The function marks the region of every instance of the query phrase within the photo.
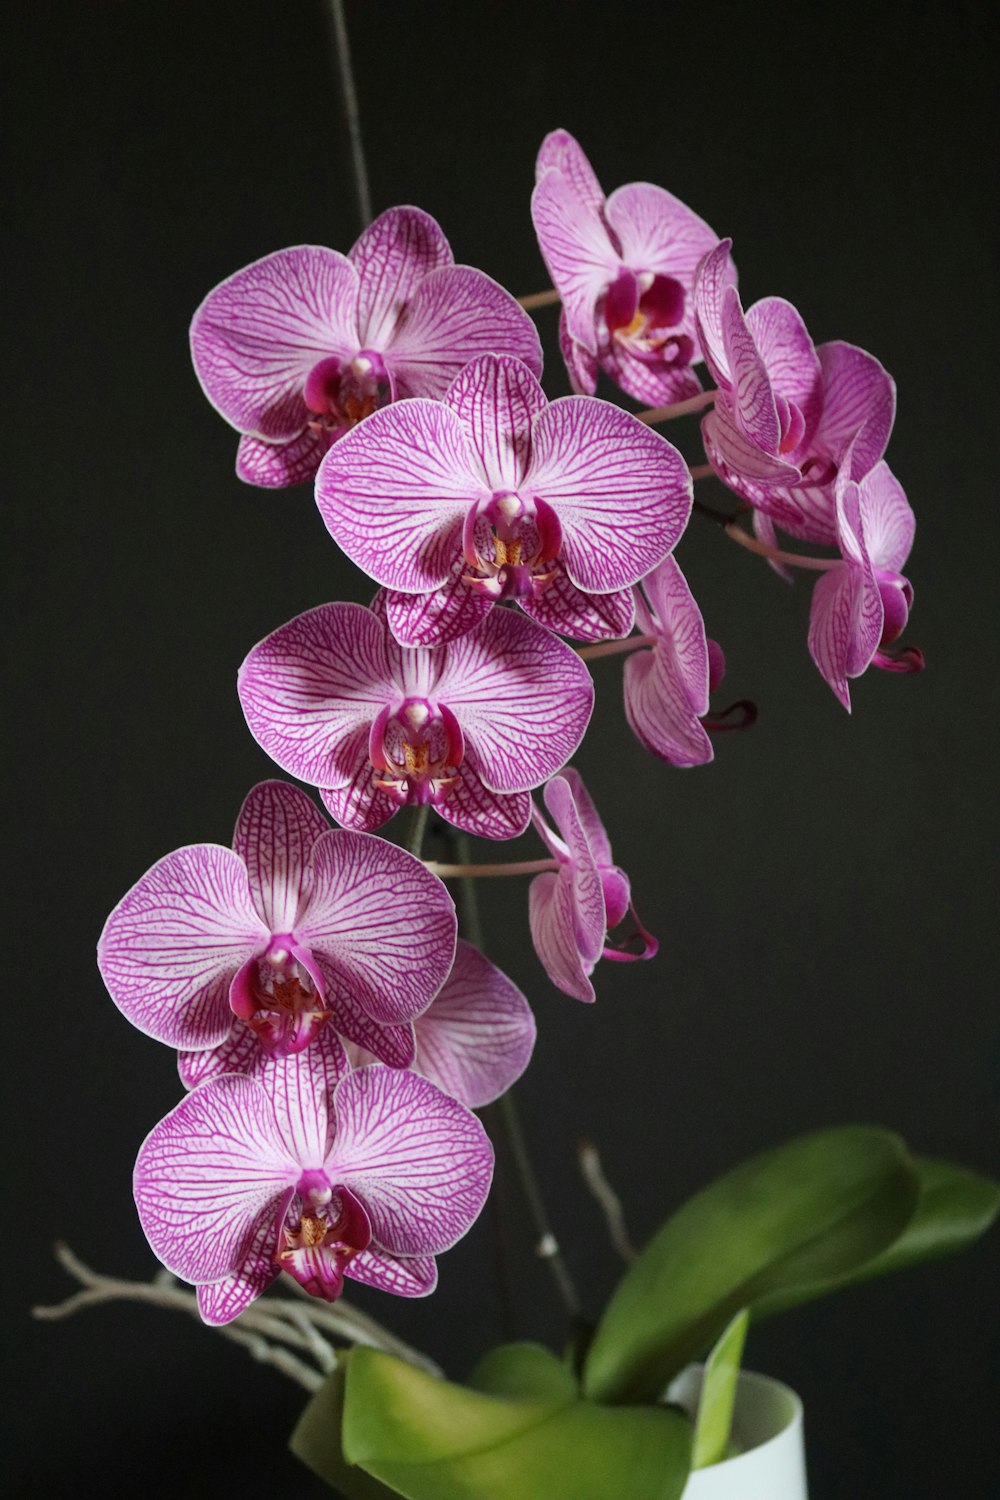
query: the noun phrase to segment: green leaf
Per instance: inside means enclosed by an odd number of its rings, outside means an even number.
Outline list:
[[[330,1484],[346,1500],[398,1500],[399,1492],[388,1487],[358,1468],[351,1466],[343,1456],[341,1434],[346,1373],[352,1356],[350,1352],[337,1350],[338,1365],[321,1388],[310,1400],[292,1434],[290,1445],[292,1452],[320,1478]]]
[[[696,1416],[692,1455],[692,1469],[708,1467],[721,1461],[728,1456],[738,1377],[749,1320],[749,1311],[743,1308],[730,1322],[713,1348],[706,1362]]]
[[[577,1399],[579,1392],[577,1383],[571,1371],[546,1348],[538,1343],[522,1342],[502,1345],[489,1352],[476,1366],[468,1380],[471,1387],[484,1393],[498,1396]]]
[[[1000,1184],[961,1167],[934,1159],[916,1158],[912,1161],[918,1177],[918,1198],[914,1214],[898,1238],[877,1256],[822,1287],[801,1287],[764,1299],[758,1306],[759,1313],[769,1313],[791,1307],[833,1289],[850,1286],[959,1251],[975,1242],[991,1225],[1000,1211]]]
[[[885,1131],[848,1126],[806,1136],[741,1165],[686,1203],[657,1233],[621,1281],[599,1323],[583,1368],[584,1395],[600,1401],[655,1400],[684,1365],[707,1349],[739,1310],[800,1287],[816,1290],[837,1281],[882,1253],[896,1240],[913,1215],[918,1191],[917,1174],[899,1138]]]
[[[554,1379],[551,1356],[524,1355],[505,1351],[478,1378],[502,1386],[525,1372],[536,1390],[549,1392],[529,1397],[489,1394],[436,1379],[389,1356],[365,1348],[354,1351],[347,1382],[343,1432],[345,1456],[411,1500],[551,1500],[569,1495],[575,1500],[602,1500],[621,1493],[635,1500],[679,1500],[689,1473],[691,1427],[684,1418],[669,1410],[649,1408],[600,1408],[578,1398],[564,1379]]]

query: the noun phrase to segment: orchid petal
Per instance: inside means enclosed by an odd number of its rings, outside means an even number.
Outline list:
[[[250,731],[265,751],[285,770],[307,782],[325,788],[348,787],[367,758],[368,727],[386,701],[397,693],[389,672],[384,625],[368,610],[352,603],[335,603],[311,609],[279,628],[253,648],[240,668],[238,691]]]
[[[824,573],[814,587],[811,604],[808,638],[809,651],[818,669],[844,707],[850,712],[851,704],[847,679],[861,674],[868,663],[861,664],[858,644],[866,621],[869,627],[863,634],[871,634],[871,624],[877,616],[878,634],[881,635],[881,601],[876,587],[870,587],[863,568],[846,562]],[[872,655],[878,642],[876,635]]]
[[[696,717],[707,713],[709,706],[709,666],[707,641],[703,617],[689,586],[676,560],[671,556],[644,579],[642,586],[658,621],[662,655],[673,660],[684,704]]]
[[[667,405],[686,400],[700,393],[702,389],[701,381],[689,363],[674,364],[661,359],[640,356],[623,343],[616,340],[600,359],[601,368],[628,394],[647,405]]]
[[[469,1228],[484,1204],[492,1176],[493,1152],[483,1127],[472,1113],[419,1075],[376,1066],[350,1073],[339,1086],[334,1099],[337,1127],[335,1146],[325,1168],[332,1182],[349,1187],[358,1197],[371,1218],[374,1245],[396,1255],[423,1256],[449,1249]]]
[[[230,1016],[231,1025],[228,1035],[218,1046],[200,1051],[181,1050],[178,1055],[178,1071],[185,1089],[190,1091],[211,1078],[227,1073],[247,1074],[251,1071],[261,1047],[260,1041],[248,1024],[239,1017]]]
[[[191,349],[196,371],[207,399],[236,430],[275,442],[296,438],[302,431],[307,414],[302,393],[309,370],[325,356],[353,354],[357,346],[357,273],[349,261],[336,251],[314,246],[299,246],[271,254],[234,274],[209,293],[196,312],[191,325]]]
[[[563,992],[579,1000],[590,1003],[596,999],[595,992],[586,972],[573,933],[572,899],[569,890],[557,872],[546,872],[532,880],[529,890],[529,923],[534,947],[552,983]]]
[[[548,170],[538,181],[531,198],[531,212],[540,250],[553,282],[561,297],[569,335],[593,354],[597,353],[596,306],[602,292],[618,273],[621,261],[602,218],[596,208],[581,200],[572,181],[557,170]]]
[[[246,483],[265,488],[281,488],[312,480],[332,440],[349,429],[345,428],[335,431],[328,429],[320,430],[307,426],[297,436],[286,442],[265,442],[254,436],[242,435],[238,447],[236,469],[238,477]]]
[[[468,752],[455,783],[434,809],[444,820],[475,836],[495,840],[504,840],[516,837],[524,832],[529,822],[531,798],[527,791],[504,794],[491,791],[483,782],[479,774],[474,752]]]
[[[461,420],[480,459],[488,490],[517,489],[523,481],[530,458],[531,420],[547,407],[546,395],[531,370],[517,359],[490,354],[480,357],[466,366],[447,391],[444,402]]]
[[[277,1211],[301,1172],[279,1133],[267,1094],[257,1081],[235,1074],[210,1080],[184,1098],[148,1135],[137,1156],[133,1186],[141,1224],[152,1248],[167,1269],[189,1282],[217,1281],[239,1270],[252,1246],[264,1214]]]
[[[344,1048],[332,1027],[328,1025],[322,1028],[308,1047],[299,1052],[282,1056],[260,1047],[252,1062],[249,1076],[258,1082],[268,1097],[280,1135],[293,1159],[304,1169],[321,1169],[332,1146],[334,1130],[330,1101],[339,1083],[350,1071]]]
[[[607,402],[573,396],[555,401],[536,419],[533,430],[533,462],[525,486],[556,509],[563,532],[562,558],[571,581],[586,592],[607,593],[628,587],[655,567],[673,549],[687,522],[692,506],[692,480],[683,459],[668,441],[630,414]]]
[[[828,452],[839,466],[851,447],[850,479],[859,480],[882,458],[892,429],[895,413],[895,384],[878,360],[860,348],[839,340],[818,347],[817,352],[823,376],[823,409],[815,436],[815,445]]]
[[[560,777],[570,790],[580,824],[585,832],[588,845],[599,865],[609,867],[612,863],[612,850],[610,840],[593,800],[583,781],[582,777],[575,767],[569,766],[560,771]]]
[[[594,964],[603,950],[607,926],[606,914],[601,877],[575,802],[572,787],[560,776],[555,776],[546,784],[543,795],[545,804],[553,818],[566,845],[569,857],[558,872],[560,879],[566,883],[571,895],[571,916],[573,936],[585,968]]]
[[[355,832],[371,833],[381,827],[399,811],[400,802],[376,784],[376,774],[366,754],[350,783],[343,788],[321,789],[320,796],[325,806],[337,823]]]
[[[453,964],[457,927],[454,904],[443,882],[410,853],[371,835],[337,830],[324,833],[312,848],[313,893],[297,927],[298,940],[326,958],[372,1018],[386,1026],[404,1024],[424,1012],[445,981]]]
[[[566,317],[565,310],[561,308],[558,325],[558,334],[560,349],[573,391],[578,394],[593,395],[597,385],[598,363],[596,357],[591,351],[572,337],[569,332]]]
[[[631,905],[631,886],[629,877],[620,867],[610,864],[606,865],[601,861],[601,875],[606,911],[607,930],[611,931],[624,919]],[[604,948],[604,955],[608,957],[608,949]]]
[[[159,860],[121,900],[108,918],[98,945],[98,965],[113,1001],[140,1031],[172,1046],[195,1050],[216,1046],[225,1038],[231,1026],[227,991],[236,972],[254,952],[265,947],[270,935],[254,908],[244,863],[232,850],[209,844],[185,847]]]
[[[523,361],[536,376],[542,373],[542,354],[538,333],[530,316],[502,286],[477,268],[461,265],[436,270],[424,279],[408,306],[385,357],[392,370],[400,397],[423,396],[439,401],[466,364],[482,354],[505,353]]]
[[[540,593],[519,600],[520,606],[529,616],[548,629],[581,641],[594,642],[628,637],[633,627],[635,618],[634,594],[631,589],[599,594],[586,593],[571,582],[565,573],[558,572]]]
[[[387,209],[367,227],[347,256],[359,273],[358,328],[360,345],[381,350],[389,343],[409,302],[426,276],[435,270],[453,263],[451,249],[440,227],[429,214],[411,205]]]
[[[708,367],[717,385],[729,389],[733,383],[723,336],[723,308],[728,287],[736,285],[737,273],[731,256],[732,240],[726,237],[717,243],[703,258],[696,271],[693,296],[697,338]]]
[[[422,1297],[429,1295],[436,1289],[438,1277],[436,1261],[430,1256],[399,1257],[370,1247],[351,1259],[345,1267],[345,1275],[359,1283],[401,1296]]]
[[[489,791],[507,793],[531,790],[559,769],[573,754],[585,732],[593,704],[593,684],[585,665],[574,651],[532,621],[507,610],[494,610],[477,629],[448,646],[435,693],[455,714],[480,777]]]
[[[757,302],[746,312],[746,323],[774,390],[786,399],[794,402],[803,415],[807,437],[814,431],[822,404],[822,376],[819,362],[812,340],[798,311],[792,304],[779,297],[768,297]]]
[[[451,976],[429,1009],[415,1024],[418,1071],[447,1093],[471,1108],[483,1107],[504,1093],[525,1071],[535,1043],[535,1022],[528,1002],[512,981],[470,944],[460,940]]]
[[[318,837],[328,830],[328,824],[306,793],[288,783],[270,779],[256,785],[246,797],[237,819],[233,847],[247,867],[251,895],[260,917],[272,933],[290,932],[311,884],[308,862],[311,850]]]
[[[697,214],[666,190],[653,184],[638,182],[619,187],[608,198],[605,212],[607,221],[618,237],[624,262],[634,270],[671,276],[681,283],[687,293],[685,314],[677,327],[691,338],[696,334],[691,296],[695,273],[700,261],[718,242],[718,236]]]
[[[588,159],[579,144],[570,133],[561,128],[551,132],[544,138],[536,159],[536,181],[540,180],[549,169],[557,170],[569,181],[578,199],[586,206],[599,212],[603,210],[605,198],[599,182]]]
[[[470,586],[465,580],[469,565],[461,554],[454,560],[447,580],[433,592],[415,595],[390,591],[386,593],[386,616],[395,639],[405,646],[425,647],[445,644],[474,629],[493,607],[494,600]]]
[[[741,432],[762,453],[774,457],[779,450],[780,429],[773,388],[765,362],[757,348],[740,303],[739,294],[734,285],[727,289],[723,302],[722,332],[732,383],[732,411]]]
[[[290,1189],[277,1207],[269,1205],[261,1212],[240,1266],[232,1274],[214,1282],[200,1285],[197,1291],[198,1308],[204,1322],[211,1326],[222,1326],[232,1321],[243,1312],[270,1286],[280,1273],[275,1258],[282,1224],[294,1191]]]
[[[392,1068],[408,1068],[413,1065],[415,1056],[415,1038],[413,1024],[384,1025],[371,1017],[331,964],[319,953],[317,962],[324,975],[335,1009],[334,1025],[340,1034],[353,1067],[360,1065],[355,1054],[362,1050],[366,1062],[376,1060]]]
[[[772,484],[792,485],[802,478],[798,467],[762,450],[742,432],[727,395],[719,394],[713,408],[702,420],[702,434],[707,456],[720,477],[753,503],[758,502],[740,481],[747,480],[763,485]]]
[[[874,567],[900,572],[905,564],[912,547],[915,531],[915,518],[902,487],[885,462],[880,460],[859,484],[860,511],[867,550]]]
[[[439,401],[416,399],[394,404],[372,414],[330,450],[317,475],[316,500],[327,529],[346,554],[371,577],[390,589],[422,593],[444,584],[461,549],[461,526],[470,507],[488,491],[460,419]]]
[[[639,742],[651,753],[674,765],[689,766],[709,763],[715,755],[710,739],[699,718],[688,706],[683,685],[679,680],[676,660],[658,644],[653,650],[637,652],[626,660],[624,674],[624,698],[626,717]]]

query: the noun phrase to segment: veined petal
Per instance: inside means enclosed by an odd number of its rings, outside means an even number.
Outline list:
[[[247,796],[238,815],[234,837],[234,849],[246,865],[251,895],[260,916],[272,934],[291,931],[310,887],[309,856],[316,841],[330,826],[305,792],[286,782],[270,780],[255,785]]]
[[[447,646],[436,694],[452,710],[464,734],[468,753],[488,790],[507,793],[532,790],[556,771],[573,755],[585,732],[593,704],[593,683],[585,666],[574,651],[531,620],[507,610],[494,610],[476,630]],[[448,800],[441,804],[443,815],[447,817]]]
[[[530,794],[526,791],[505,794],[492,791],[482,781],[474,752],[467,750],[465,761],[459,771],[457,780],[443,800],[436,805],[436,811],[444,820],[478,837],[501,840],[517,837],[525,831],[530,817]]]
[[[416,207],[402,206],[386,210],[369,225],[347,255],[359,274],[358,325],[360,346],[382,350],[390,341],[409,302],[428,273],[454,263],[451,250],[442,229],[429,214]]]
[[[675,364],[659,359],[641,357],[624,344],[616,342],[600,357],[600,366],[625,392],[646,405],[668,405],[688,399],[702,391],[701,380],[689,364]]]
[[[549,169],[555,169],[568,179],[576,195],[583,205],[599,212],[604,208],[604,193],[589,161],[576,139],[569,132],[558,128],[545,136],[536,159],[536,181],[541,179]]]
[[[228,1073],[247,1074],[251,1072],[261,1048],[259,1039],[243,1019],[230,1015],[230,1031],[218,1046],[200,1051],[181,1050],[178,1054],[178,1071],[185,1089],[190,1091],[211,1078]]]
[[[591,848],[576,805],[571,784],[560,776],[555,776],[546,784],[543,795],[546,806],[554,820],[569,853],[569,860],[558,873],[570,891],[573,936],[585,968],[594,964],[603,950],[607,928],[607,922],[602,882],[595,855]]]
[[[396,690],[388,668],[385,628],[372,612],[352,603],[333,603],[309,610],[273,632],[250,651],[239,672],[238,691],[249,728],[255,739],[283,769],[313,785],[328,788],[348,787],[366,759],[369,725]]]
[[[719,242],[716,233],[686,205],[663,188],[649,183],[637,182],[618,187],[607,199],[606,219],[620,240],[622,260],[634,270],[671,276],[683,285],[686,295],[685,313],[678,329],[692,338],[696,333],[691,295],[696,270],[700,261]]]
[[[731,256],[732,240],[727,237],[717,243],[703,258],[696,270],[693,295],[697,339],[709,369],[717,385],[729,390],[732,380],[723,334],[723,308],[728,287],[737,285],[737,272]]]
[[[555,509],[563,531],[562,557],[571,581],[586,592],[607,593],[631,586],[658,564],[673,549],[687,522],[692,506],[692,480],[681,455],[663,437],[611,403],[576,396],[558,399],[537,417],[532,433],[533,461],[525,485]]]
[[[579,772],[571,765],[562,770],[560,776],[570,790],[580,824],[585,832],[588,844],[599,866],[611,866],[613,858],[611,844],[600,816]]]
[[[303,1169],[320,1169],[331,1149],[334,1129],[330,1100],[338,1084],[350,1071],[345,1051],[332,1026],[328,1024],[321,1029],[309,1046],[299,1052],[283,1055],[259,1047],[248,1075],[259,1083],[269,1100],[279,1133],[292,1159]]]
[[[540,594],[519,599],[520,606],[529,616],[548,629],[580,641],[593,642],[627,637],[633,628],[635,613],[634,593],[631,589],[599,594],[585,592],[572,583],[565,573],[559,572]]]
[[[867,550],[874,567],[901,572],[911,551],[915,530],[915,519],[903,488],[884,461],[880,461],[859,483],[860,513]]]
[[[424,1012],[447,978],[453,964],[457,927],[454,904],[443,882],[407,851],[367,834],[339,830],[325,833],[312,848],[313,893],[296,929],[299,940],[324,957],[337,969],[368,1013],[384,1025],[402,1025]]]
[[[242,435],[238,447],[236,470],[238,477],[246,483],[268,488],[280,488],[312,480],[330,444],[331,431],[319,431],[307,426],[301,433],[286,442],[265,442],[254,436]]]
[[[459,941],[454,966],[446,984],[429,1009],[416,1022],[417,1070],[446,1092],[473,1109],[492,1102],[515,1082],[528,1065],[535,1041],[535,1021],[528,1002],[515,984],[470,943]]]
[[[596,388],[598,368],[596,356],[587,348],[572,337],[568,328],[565,311],[561,308],[558,325],[558,333],[560,349],[573,391],[578,394],[593,395]]]
[[[596,997],[574,937],[571,893],[560,873],[547,872],[533,878],[529,890],[529,922],[533,945],[552,983],[563,992],[581,1001],[593,1002]]]
[[[271,254],[234,274],[209,293],[196,312],[191,325],[191,348],[196,372],[208,400],[235,429],[271,441],[286,441],[301,434],[306,414],[302,392],[310,369],[326,356],[353,354],[357,348],[357,273],[347,258],[335,251],[315,246],[298,246]]]
[[[463,423],[481,463],[488,490],[517,489],[522,482],[530,459],[531,420],[548,405],[545,394],[531,370],[521,361],[510,357],[488,354],[469,363],[448,389],[444,401]]]
[[[370,1016],[341,972],[321,954],[317,953],[316,962],[324,978],[328,1003],[334,1014],[332,1024],[341,1036],[353,1066],[359,1065],[352,1049],[363,1049],[366,1061],[376,1060],[394,1068],[408,1068],[414,1063],[415,1041],[412,1023],[397,1025],[384,1025]]]
[[[719,394],[713,408],[702,420],[702,434],[707,456],[721,479],[754,503],[760,503],[752,488],[745,487],[742,481],[749,481],[751,485],[795,485],[802,476],[797,467],[762,450],[744,434],[734,415],[728,396]]]
[[[366,754],[363,750],[355,774],[346,787],[321,789],[320,796],[325,806],[337,823],[356,832],[370,833],[381,827],[399,811],[399,802],[376,785],[376,775]]]
[[[345,1275],[359,1283],[401,1296],[422,1297],[429,1295],[436,1289],[438,1277],[436,1262],[432,1256],[398,1257],[387,1252],[369,1247],[349,1261],[345,1268]]]
[[[677,561],[672,556],[644,579],[642,585],[657,620],[662,643],[661,654],[675,663],[677,683],[681,690],[686,707],[698,717],[708,712],[709,704],[709,659],[704,619]]]
[[[624,671],[624,702],[627,720],[642,745],[653,754],[674,765],[689,766],[708,763],[713,759],[714,752],[710,739],[699,718],[691,709],[676,659],[659,643],[653,650],[636,652],[626,659]]]
[[[870,632],[864,627],[878,615],[878,634],[881,634],[881,601],[876,587],[870,587],[863,568],[859,565],[845,562],[821,575],[814,587],[811,604],[808,638],[809,651],[818,669],[844,707],[850,711],[851,705],[848,678],[860,675],[869,663],[860,663],[859,639]]]
[[[254,952],[265,947],[270,935],[253,906],[245,864],[232,850],[210,844],[185,847],[159,860],[122,899],[108,918],[98,944],[98,964],[112,999],[139,1030],[174,1047],[197,1050],[214,1046],[226,1038],[230,1025],[228,994],[232,977]]]
[[[217,1281],[200,1285],[197,1292],[198,1309],[204,1322],[211,1326],[223,1326],[238,1317],[280,1274],[275,1259],[281,1228],[294,1191],[290,1189],[277,1205],[269,1204],[259,1216],[241,1264],[235,1272]]]
[[[752,445],[768,456],[775,457],[779,451],[780,428],[773,387],[764,361],[756,346],[741,305],[737,288],[731,285],[723,299],[722,330],[727,360],[731,373],[731,409],[741,432]]]
[[[267,1093],[256,1080],[234,1074],[211,1080],[186,1096],[148,1135],[138,1154],[133,1183],[141,1225],[154,1252],[169,1270],[190,1283],[217,1281],[238,1271],[252,1248],[263,1214],[277,1211],[301,1171],[279,1134]]]
[[[387,591],[385,601],[387,622],[395,638],[403,645],[424,647],[445,644],[473,630],[492,609],[494,601],[468,584],[464,579],[469,566],[461,553],[452,564],[448,579],[435,591],[424,594],[410,594]]]
[[[470,1111],[417,1074],[374,1066],[351,1073],[339,1085],[334,1100],[337,1128],[334,1147],[326,1166],[330,1180],[355,1192],[370,1216],[375,1246],[398,1256],[434,1255],[450,1247],[466,1233],[483,1206],[492,1176],[493,1152],[482,1125]]]
[[[537,375],[541,375],[542,355],[538,333],[530,316],[502,286],[478,269],[463,265],[435,270],[422,281],[385,352],[401,397],[418,396],[439,400],[467,363],[485,353],[503,353],[520,359]]]
[[[471,505],[488,492],[459,417],[438,401],[416,399],[393,404],[374,413],[330,450],[317,475],[316,502],[329,532],[350,558],[372,578],[391,589],[422,594],[445,583],[461,550],[461,527]]]
[[[746,312],[746,323],[774,390],[787,400],[793,401],[803,414],[807,439],[814,431],[822,405],[822,377],[819,361],[811,338],[797,309],[781,297],[768,297],[757,302]]]
[[[823,408],[814,441],[839,464],[853,443],[849,478],[859,480],[882,458],[892,429],[895,413],[895,384],[878,360],[860,348],[839,340],[818,347],[817,352],[823,376]]]
[[[531,213],[541,253],[562,302],[569,334],[592,353],[597,353],[596,306],[602,292],[618,273],[621,261],[598,210],[580,198],[572,181],[557,170],[547,170],[538,182],[531,198]]]

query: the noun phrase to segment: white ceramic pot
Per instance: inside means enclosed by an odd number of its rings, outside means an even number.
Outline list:
[[[733,1439],[741,1450],[740,1455],[691,1474],[681,1500],[807,1500],[807,1490],[803,1438],[803,1407],[792,1390],[772,1378],[744,1371],[739,1376],[733,1423]],[[691,1366],[674,1381],[667,1392],[668,1399],[679,1404],[693,1417],[701,1388],[702,1366]]]

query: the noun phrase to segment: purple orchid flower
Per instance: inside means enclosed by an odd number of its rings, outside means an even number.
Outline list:
[[[841,478],[837,488],[836,515],[842,561],[823,573],[815,584],[811,603],[808,646],[816,666],[846,710],[851,708],[848,679],[860,676],[871,664],[893,671],[920,671],[924,659],[916,647],[897,654],[884,650],[898,639],[907,622],[913,598],[913,588],[901,572],[911,549],[915,527],[914,516],[901,485],[882,460],[858,484]]]
[[[213,1078],[186,1096],[150,1133],[138,1153],[133,1184],[140,1221],[154,1252],[171,1272],[196,1285],[203,1320],[220,1325],[235,1319],[284,1269],[312,1294],[332,1302],[341,1294],[344,1276],[402,1295],[425,1296],[436,1284],[434,1257],[465,1235],[484,1203],[492,1175],[492,1149],[481,1124],[465,1107],[416,1074],[377,1066],[351,1072],[337,1038],[327,1029],[307,1051],[281,1058],[259,1052],[252,1072]]]
[[[628,875],[613,863],[608,836],[578,772],[570,767],[548,782],[542,796],[559,832],[555,834],[533,804],[533,824],[560,868],[537,876],[529,888],[529,920],[534,947],[552,982],[562,991],[584,1002],[594,1002],[595,992],[589,977],[600,957],[622,960],[654,958],[659,942],[642,926],[632,905]],[[608,934],[630,911],[636,924],[637,952],[609,944]]]
[[[534,1045],[536,1029],[530,1006],[518,987],[474,946],[459,939],[453,972],[431,1006],[413,1024],[417,1043],[412,1068],[472,1109],[491,1103],[513,1085],[527,1067]],[[346,1049],[353,1066],[363,1066],[375,1060],[366,1050],[349,1043]]]
[[[237,819],[233,850],[211,844],[184,847],[155,863],[108,917],[98,948],[98,962],[110,995],[129,1020],[147,1035],[186,1051],[202,1053],[227,1041],[238,1016],[250,1054],[263,1048],[282,1054],[305,1049],[327,1023],[396,1066],[408,1066],[414,1053],[410,1024],[431,1002],[452,969],[457,927],[453,903],[444,884],[407,851],[368,835],[331,829],[304,792],[283,782],[267,781],[252,788]]]
[[[883,367],[866,351],[838,340],[815,348],[798,311],[782,298],[768,297],[743,312],[728,253],[731,242],[725,239],[707,255],[698,270],[694,296],[699,336],[705,357],[719,388],[714,407],[702,420],[703,439],[711,465],[726,484],[794,536],[830,545],[837,537],[835,490],[841,472],[850,480],[861,480],[884,455],[895,416],[895,385]]]
[[[642,745],[653,754],[676,766],[691,766],[709,763],[715,755],[706,725],[710,694],[723,679],[726,659],[717,643],[707,638],[702,615],[676,560],[670,557],[644,580],[636,600],[637,625],[641,633],[652,638],[652,648],[637,651],[626,659],[624,669],[624,698],[627,720]]]
[[[208,400],[241,435],[236,471],[247,483],[280,488],[312,478],[330,444],[377,408],[405,396],[440,398],[465,363],[485,351],[503,350],[523,359],[536,374],[541,372],[541,348],[531,318],[502,287],[478,269],[455,265],[447,239],[434,219],[415,207],[395,207],[382,214],[365,231],[347,255],[316,246],[299,246],[271,254],[231,276],[212,291],[197,310],[191,326],[191,348],[196,371]]]
[[[631,587],[670,553],[687,524],[692,502],[691,476],[680,454],[660,435],[612,404],[576,396],[549,403],[530,369],[515,358],[487,355],[470,363],[449,388],[442,403],[413,399],[377,414],[329,452],[317,476],[316,497],[324,522],[346,554],[387,590],[387,619],[398,640],[407,645],[438,645],[469,631],[501,600],[512,597],[541,624],[581,640],[626,636],[634,623]]]
[[[583,738],[593,705],[593,680],[575,652],[537,624],[508,610],[495,611],[461,639],[436,648],[404,648],[395,641],[382,615],[381,599],[372,611],[351,603],[333,603],[308,610],[253,647],[239,673],[239,694],[251,733],[281,768],[320,789],[325,805],[340,824],[363,831],[378,828],[403,805],[433,804],[444,819],[472,833],[498,840],[522,833],[530,816],[530,792],[565,763]]]
[[[669,404],[690,398],[702,389],[691,364],[700,358],[690,299],[696,266],[719,239],[704,221],[664,189],[645,182],[620,187],[607,199],[580,144],[563,129],[547,135],[538,154],[532,215],[541,252],[561,301],[560,344],[573,387],[581,394],[593,394],[599,367],[627,393],[647,405]]]

